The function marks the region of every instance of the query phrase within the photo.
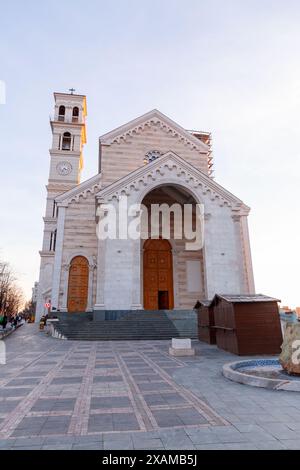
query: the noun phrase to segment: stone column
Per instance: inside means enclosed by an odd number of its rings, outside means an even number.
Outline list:
[[[57,308],[55,309],[60,309],[59,300],[59,294],[61,273],[63,245],[64,235],[65,211],[66,211],[67,204],[62,203],[57,206],[59,207],[58,214],[57,226],[56,247],[54,262],[53,279],[52,285],[51,306]]]
[[[105,255],[106,249],[106,241],[98,238],[97,265],[96,291],[96,303],[93,310],[104,310],[105,308],[104,290],[105,276],[105,267],[106,259]],[[99,200],[98,205],[96,211],[96,224],[98,223],[99,219],[104,216],[104,212],[101,214],[101,205],[104,201]]]
[[[205,281],[205,285],[206,297],[211,300],[216,293],[214,274],[212,263],[213,259],[213,246],[211,220],[211,213],[205,213],[204,218],[205,225],[204,230],[204,236],[203,259],[204,275]]]
[[[132,241],[132,303],[131,308],[134,310],[138,310],[142,309],[141,297],[142,281],[142,273],[141,268],[142,270],[141,259],[142,261],[141,252],[141,243],[142,245],[141,239],[137,239]]]
[[[93,292],[94,276],[94,272],[97,266],[97,264],[96,259],[94,259],[92,264],[89,264],[89,271],[88,290],[88,298],[87,307],[86,311],[92,311],[93,309]]]
[[[234,224],[236,242],[237,254],[236,252],[237,260],[237,264],[239,268],[239,273],[241,290],[241,294],[248,294],[248,289],[246,276],[245,265],[245,257],[241,231],[241,214],[233,214],[232,217]]]
[[[245,261],[245,265],[247,280],[247,286],[249,294],[255,294],[255,285],[254,280],[252,260],[250,243],[248,225],[248,220],[246,215],[242,215],[240,220],[241,228],[241,232]]]
[[[63,312],[67,312],[68,310],[67,306],[68,298],[68,286],[69,274],[70,264],[64,264],[62,267],[62,275],[63,293],[62,304],[60,308],[60,311]]]

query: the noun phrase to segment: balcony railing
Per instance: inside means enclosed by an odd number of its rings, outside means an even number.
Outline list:
[[[71,123],[79,123],[79,116],[73,116],[70,118],[63,115],[58,115],[57,117],[53,115],[49,115],[50,121],[57,122],[64,122],[68,124]]]

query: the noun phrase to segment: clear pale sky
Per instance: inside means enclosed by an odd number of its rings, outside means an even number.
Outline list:
[[[300,2],[296,0],[105,0],[72,0],[19,1],[1,2],[0,47],[0,78],[6,82],[7,92],[6,105],[0,105],[0,257],[12,263],[28,298],[34,282],[38,277],[42,232],[51,139],[49,116],[53,108],[53,92],[75,87],[78,93],[87,95],[88,111],[87,129],[88,141],[84,151],[85,165],[83,180],[97,173],[98,136],[156,107],[187,129],[212,131],[216,180],[252,207],[249,221],[256,291],[281,298],[284,304],[300,305],[299,279],[300,259],[299,251],[300,107]]]

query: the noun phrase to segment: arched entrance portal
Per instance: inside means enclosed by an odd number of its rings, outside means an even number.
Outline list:
[[[89,265],[88,261],[85,257],[81,256],[77,256],[72,259],[70,266],[69,272],[68,295],[68,312],[83,312],[87,309],[88,291]]]
[[[174,305],[173,282],[173,274],[172,251],[171,245],[167,240],[161,239],[149,239],[144,243],[143,264],[144,268],[143,272],[144,294],[144,307],[146,310],[173,309]]]

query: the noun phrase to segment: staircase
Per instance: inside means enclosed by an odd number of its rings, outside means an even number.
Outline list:
[[[59,321],[54,326],[56,332],[69,340],[103,341],[116,340],[167,340],[173,338],[197,338],[197,317],[194,310],[170,310],[148,311],[143,310],[127,311],[101,311],[91,313],[59,314]]]

